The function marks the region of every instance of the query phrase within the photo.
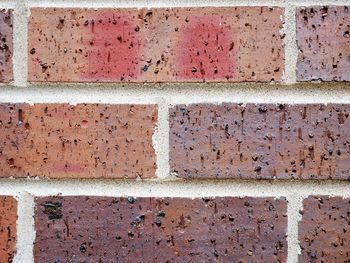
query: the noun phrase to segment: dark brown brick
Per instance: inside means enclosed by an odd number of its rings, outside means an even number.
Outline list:
[[[322,80],[325,81],[350,81],[350,26],[349,22],[350,12],[350,6],[312,6],[308,7],[301,7],[297,9],[296,22],[297,20],[297,41],[299,49],[299,53],[297,67],[297,77],[298,81]]]
[[[156,162],[155,152],[152,144],[152,138],[157,120],[157,109],[155,105],[117,105],[79,104],[75,106],[67,104],[36,104],[32,106],[28,104],[0,104],[0,177],[12,176],[17,177],[35,176],[55,178],[133,178],[138,177],[147,178],[155,176]]]
[[[322,196],[310,196],[303,201],[302,219],[299,223],[299,240],[301,248],[301,254],[299,257],[299,262],[349,262],[350,256],[350,198]]]
[[[36,199],[35,217],[36,239],[34,251],[35,262],[38,262],[110,262],[285,262],[287,254],[287,244],[286,237],[287,219],[286,215],[287,203],[284,198],[277,199],[271,198],[231,197],[194,199],[180,198],[130,198],[82,197],[45,197]]]
[[[244,105],[224,103],[220,105],[208,104],[179,105],[170,109],[170,161],[171,171],[184,178],[259,178],[268,179],[272,178],[285,179],[295,178],[302,179],[349,179],[350,171],[350,117],[349,119],[350,105],[333,104],[325,105],[314,104],[302,105],[296,105],[250,104]]]
[[[16,251],[16,232],[17,210],[17,201],[13,197],[7,196],[0,196],[0,262],[12,262],[14,256]]]
[[[13,11],[11,10],[1,9],[0,12],[0,82],[10,82],[13,78],[12,58],[13,54]]]

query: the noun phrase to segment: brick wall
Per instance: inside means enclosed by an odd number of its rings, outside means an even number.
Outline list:
[[[0,262],[314,262],[348,262],[350,258],[350,32],[350,7],[348,1],[272,1],[117,1],[107,0],[85,1],[16,0],[0,2],[0,215]]]

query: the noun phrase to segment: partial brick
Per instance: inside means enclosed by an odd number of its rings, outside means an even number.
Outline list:
[[[297,23],[297,40],[299,51],[297,66],[297,81],[304,81],[318,80],[327,81],[350,81],[350,10],[350,6],[311,6],[309,7],[302,7],[298,8],[296,17]]]
[[[180,177],[189,179],[196,178],[234,178],[257,179],[340,179],[349,180],[350,170],[350,105],[336,104],[307,104],[303,105],[251,104],[244,105],[231,103],[225,103],[220,105],[206,104],[178,105],[170,109],[169,117],[170,125],[170,165],[171,171]]]
[[[34,262],[187,262],[286,262],[287,252],[286,230],[287,226],[287,201],[283,198],[276,199],[272,198],[230,197],[194,199],[180,198],[134,198],[88,197],[84,196],[74,197],[62,197],[36,197],[35,216],[36,240],[34,247]]]
[[[152,144],[152,138],[157,120],[157,109],[155,105],[141,105],[79,104],[75,106],[67,104],[0,104],[0,177],[6,177],[10,176],[19,177],[36,176],[54,178],[134,178],[138,177],[149,178],[155,176],[156,162],[155,152]]]
[[[13,11],[11,10],[1,9],[0,12],[0,82],[7,83],[13,80],[12,55],[13,57]]]
[[[253,81],[258,82],[281,81],[284,69],[284,53],[282,28],[284,21],[282,8],[274,7],[208,7],[204,8],[171,8],[135,9],[131,8],[117,9],[46,8],[32,8],[29,22],[28,69],[29,67],[28,79],[32,82],[182,82],[224,81],[234,82]]]
[[[16,232],[17,210],[17,201],[13,197],[7,196],[0,196],[0,262],[12,262],[16,251]]]
[[[299,240],[301,249],[301,253],[299,256],[299,262],[347,262],[350,258],[350,198],[322,196],[310,196],[303,201],[302,219],[299,223]]]

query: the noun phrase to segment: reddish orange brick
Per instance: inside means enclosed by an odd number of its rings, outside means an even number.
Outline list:
[[[297,9],[297,41],[299,49],[299,53],[297,67],[297,77],[298,81],[309,81],[313,80],[334,81],[350,81],[350,26],[349,22],[350,18],[350,6],[311,6],[309,7],[301,7]]]
[[[0,82],[5,82],[3,83],[10,82],[13,78],[12,60],[13,52],[13,14],[12,10],[8,10],[2,9],[0,12]]]
[[[349,180],[350,170],[350,105],[336,104],[330,104],[326,105],[318,104],[297,105],[251,104],[244,105],[231,103],[225,103],[220,105],[206,104],[179,105],[170,109],[170,169],[180,177],[189,179],[194,178],[208,178],[283,179],[336,179]]]
[[[286,262],[287,254],[287,242],[286,238],[287,222],[287,201],[283,198],[226,197],[189,199],[185,198],[124,198],[73,196],[59,197],[44,197],[36,199],[35,214],[35,220],[36,238],[34,248],[34,254],[35,262],[142,262],[146,263],[169,262]]]
[[[228,81],[232,82],[255,81],[267,82],[272,80],[281,81],[284,69],[284,51],[281,31],[283,24],[283,9],[275,7],[239,7],[211,8],[135,9],[88,9],[66,8],[32,8],[29,20],[29,67],[28,79],[33,82],[139,82],[179,82]]]
[[[310,196],[303,201],[302,219],[299,223],[299,240],[301,249],[301,253],[299,256],[299,262],[349,262],[350,256],[350,198],[322,196]]]
[[[133,178],[137,177],[146,178],[155,176],[156,162],[155,152],[152,144],[152,138],[157,120],[157,109],[155,105],[114,105],[80,104],[76,106],[65,104],[36,104],[32,106],[25,104],[0,104],[0,177],[12,176],[17,177],[35,176],[55,178],[96,178],[100,177],[109,178]]]
[[[13,197],[7,196],[0,196],[0,262],[12,262],[16,251],[16,232],[17,210],[17,201]]]

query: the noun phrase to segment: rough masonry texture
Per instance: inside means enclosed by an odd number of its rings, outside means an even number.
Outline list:
[[[270,198],[231,197],[194,199],[178,198],[117,198],[81,196],[77,197],[50,197],[36,198],[35,215],[36,238],[34,252],[35,262],[193,262],[286,262],[287,252],[286,230],[287,226],[287,201],[283,198],[276,199]]]
[[[306,1],[299,0],[243,1],[195,1],[41,0],[0,0],[0,10],[0,263],[107,263],[122,262],[159,263],[188,262],[271,263],[350,263],[350,0]],[[224,2],[238,6],[221,7]]]
[[[309,7],[301,7],[297,9],[296,24],[297,22],[297,41],[299,49],[299,53],[297,67],[297,80],[302,81],[318,80],[329,81],[350,81],[350,10],[350,6],[313,6]]]
[[[157,120],[157,109],[155,105],[145,105],[79,104],[75,106],[67,104],[36,104],[32,106],[28,104],[0,104],[0,177],[12,176],[17,177],[37,176],[55,178],[95,178],[99,177],[110,178],[147,178],[155,176],[156,162],[155,152],[152,144],[152,138]]]
[[[13,54],[13,11],[10,9],[1,9],[0,12],[0,82],[10,82],[13,78],[12,58]]]
[[[283,179],[349,179],[350,171],[350,128],[350,105],[334,104],[323,105],[319,104],[291,105],[275,104],[246,104],[224,103],[220,105],[207,104],[178,105],[170,109],[169,117],[170,125],[170,163],[171,171],[184,178],[225,178],[268,179],[272,178]]]
[[[341,197],[315,196],[311,196],[303,201],[302,219],[299,223],[299,240],[301,248],[301,254],[299,257],[299,262],[347,262],[350,258],[350,198],[344,199]]]
[[[201,8],[105,9],[53,8],[31,8],[29,20],[28,69],[28,79],[32,82],[192,82],[212,81],[217,82],[234,82],[251,81],[260,82],[281,81],[284,70],[284,58],[283,35],[284,12],[282,7],[229,7],[225,8],[207,7]]]
[[[16,251],[16,232],[17,210],[17,201],[13,197],[7,196],[0,196],[0,262],[12,262],[14,255]]]

